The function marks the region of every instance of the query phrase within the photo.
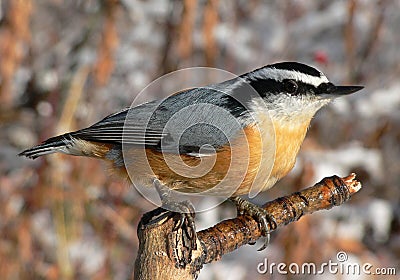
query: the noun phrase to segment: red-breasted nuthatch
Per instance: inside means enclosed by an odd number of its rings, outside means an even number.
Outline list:
[[[181,91],[161,101],[153,101],[109,115],[102,120],[87,128],[48,139],[40,145],[24,151],[19,154],[33,159],[56,151],[73,155],[95,157],[111,162],[112,166],[125,176],[129,173],[133,182],[150,187],[156,183],[181,192],[198,193],[205,191],[207,195],[224,196],[231,197],[242,211],[252,214],[265,229],[267,221],[265,212],[256,209],[238,196],[248,194],[254,183],[259,191],[267,190],[292,169],[312,118],[319,109],[337,97],[359,91],[362,86],[336,86],[330,82],[324,74],[312,67],[296,62],[283,62],[265,66],[222,83]],[[210,155],[214,156],[213,164],[206,173],[195,176],[186,176],[174,171],[169,162],[183,168],[195,166]],[[224,186],[216,188],[225,179],[234,158],[247,161],[242,176],[234,177],[241,172],[232,171],[230,182],[238,183],[234,190]],[[170,121],[180,112],[185,112],[175,121]],[[134,168],[127,167],[128,160]],[[145,157],[139,155],[144,150]],[[126,142],[126,151],[122,150]]]

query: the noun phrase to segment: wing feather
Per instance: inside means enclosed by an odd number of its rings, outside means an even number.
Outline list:
[[[239,124],[227,121],[227,117],[215,111],[217,107],[231,114],[230,118],[235,121],[241,119],[247,112],[246,108],[232,97],[218,90],[211,88],[195,88],[178,93],[163,100],[154,101],[131,108],[126,108],[109,116],[87,128],[71,133],[72,137],[93,141],[118,144],[146,145],[146,147],[152,147],[173,152],[179,150],[179,152],[192,155],[198,153],[201,147],[208,145],[218,148],[226,144],[245,124]],[[177,119],[172,128],[167,126],[170,120],[183,112]],[[191,106],[200,104],[213,106]]]

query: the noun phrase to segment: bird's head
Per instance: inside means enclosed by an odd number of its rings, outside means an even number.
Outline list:
[[[257,91],[258,95],[262,97],[272,117],[290,119],[303,117],[311,119],[314,114],[322,107],[337,97],[353,93],[362,89],[362,86],[338,86],[329,81],[327,77],[320,71],[310,66],[296,62],[281,62],[260,68],[241,76],[253,88]]]

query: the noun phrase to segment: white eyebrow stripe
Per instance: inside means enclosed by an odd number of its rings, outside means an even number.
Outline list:
[[[302,73],[298,71],[280,69],[272,68],[265,68],[251,74],[249,78],[252,79],[258,78],[261,79],[270,78],[268,79],[273,79],[280,82],[286,79],[291,79],[303,82],[304,83],[312,85],[316,87],[323,83],[328,83],[329,81],[326,76],[321,73],[321,76],[319,77],[314,76]]]

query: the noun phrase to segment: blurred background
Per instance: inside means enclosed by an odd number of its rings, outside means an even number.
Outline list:
[[[274,188],[256,199],[261,203],[312,185],[326,176],[337,175],[344,176],[355,171],[364,188],[345,205],[310,215],[272,234],[271,245],[260,253],[255,246],[246,246],[203,268],[198,279],[313,279],[319,276],[283,275],[257,272],[257,265],[266,260],[277,263],[338,262],[336,256],[341,250],[347,254],[349,263],[372,263],[373,269],[395,267],[400,274],[400,144],[400,2],[396,0],[310,1],[303,0],[271,1],[187,0],[183,1],[95,0],[0,0],[0,279],[126,279],[130,276],[138,245],[136,231],[141,215],[154,208],[129,183],[111,175],[101,162],[92,159],[53,155],[33,161],[15,156],[21,151],[57,134],[85,127],[118,110],[130,105],[137,94],[150,82],[166,73],[191,66],[207,66],[219,68],[238,74],[278,61],[295,60],[316,66],[335,83],[365,85],[364,91],[338,100],[319,112],[313,121],[294,170]],[[228,204],[196,217],[199,229],[211,226],[220,220],[234,215],[234,208]],[[367,279],[366,275],[354,276],[327,273],[324,279]]]

